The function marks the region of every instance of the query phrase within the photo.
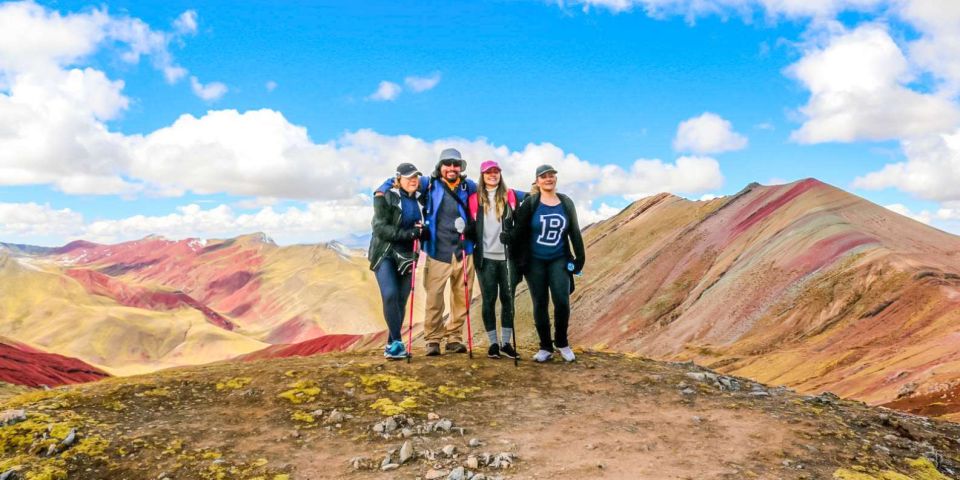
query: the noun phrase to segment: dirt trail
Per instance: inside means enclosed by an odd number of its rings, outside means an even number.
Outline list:
[[[691,364],[673,364],[620,355],[585,352],[575,364],[496,361],[477,355],[471,362],[464,354],[387,363],[375,353],[342,354],[173,369],[148,376],[112,379],[98,383],[27,394],[0,402],[0,411],[23,407],[30,420],[0,428],[0,474],[19,465],[22,475],[45,468],[69,474],[70,479],[120,478],[223,479],[423,478],[463,466],[490,479],[602,478],[619,479],[815,479],[855,473],[866,475],[897,471],[911,478],[951,478],[919,475],[960,472],[960,425],[909,416],[827,396],[808,397],[731,378],[715,376]],[[75,427],[80,442],[49,457],[30,452],[58,441],[58,433]],[[407,441],[415,456],[393,470],[381,471],[383,457]],[[401,424],[384,435],[374,430],[376,424],[395,419]],[[457,450],[452,457],[441,452],[449,444]],[[505,452],[510,462],[495,462]],[[399,462],[395,451],[389,464]]]

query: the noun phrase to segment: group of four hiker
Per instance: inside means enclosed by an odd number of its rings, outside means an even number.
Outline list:
[[[375,191],[373,229],[368,256],[379,285],[389,334],[383,356],[393,359],[406,358],[409,354],[401,336],[403,321],[414,278],[419,246],[426,254],[423,284],[425,292],[424,338],[426,342],[426,356],[440,355],[442,340],[448,353],[466,353],[468,348],[463,344],[463,327],[467,318],[474,274],[478,276],[481,290],[483,323],[490,343],[487,356],[519,358],[511,339],[514,335],[514,288],[525,277],[533,303],[533,315],[541,346],[533,360],[543,362],[551,360],[555,345],[566,362],[576,359],[567,339],[573,276],[582,270],[586,256],[573,200],[557,191],[557,171],[547,164],[536,168],[536,177],[529,193],[507,188],[497,161],[489,160],[481,164],[482,185],[478,185],[465,176],[466,162],[455,148],[444,149],[432,174],[426,177],[411,163],[400,163],[395,174]],[[444,292],[449,283],[451,294],[448,321],[443,324]],[[495,308],[498,297],[501,305],[501,335],[498,339]],[[552,337],[548,309],[550,299],[554,306],[554,332]]]

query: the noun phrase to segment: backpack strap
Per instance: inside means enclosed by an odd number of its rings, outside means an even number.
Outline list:
[[[476,221],[478,214],[479,209],[477,193],[469,195],[468,201],[469,213],[472,219],[472,220]]]
[[[507,194],[507,202],[511,208],[515,210],[517,206],[517,199],[515,190],[511,189],[508,189]]]

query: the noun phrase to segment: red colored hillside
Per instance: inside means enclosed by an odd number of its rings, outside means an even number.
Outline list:
[[[49,386],[54,386],[94,381],[109,377],[108,374],[79,360],[55,354],[42,352],[25,345],[0,337],[0,381],[32,387]]]

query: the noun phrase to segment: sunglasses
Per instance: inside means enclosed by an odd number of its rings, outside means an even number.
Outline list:
[[[456,160],[444,160],[439,163],[443,166],[451,167],[452,166],[460,166],[460,161]]]

